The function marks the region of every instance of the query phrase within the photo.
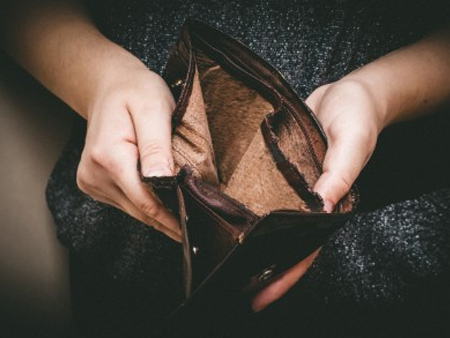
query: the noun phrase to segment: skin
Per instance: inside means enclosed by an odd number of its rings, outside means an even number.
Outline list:
[[[11,18],[3,32],[10,32],[3,39],[3,44],[10,55],[52,92],[63,100],[88,122],[86,142],[77,174],[77,184],[82,191],[99,201],[113,205],[177,241],[181,241],[180,227],[173,215],[160,205],[141,182],[136,167],[139,158],[142,165],[142,173],[146,176],[172,176],[174,171],[171,150],[171,114],[175,107],[175,102],[169,89],[161,77],[147,68],[140,60],[119,46],[106,39],[97,29],[85,11],[73,1],[30,1],[13,7],[5,18]]]
[[[433,112],[439,107],[450,104],[450,25],[414,44],[395,51],[349,74],[336,82],[319,87],[307,98],[306,102],[316,114],[328,138],[328,147],[323,166],[323,172],[313,189],[324,198],[326,211],[331,212],[336,204],[347,192],[373,153],[379,133],[390,124]],[[319,250],[289,270],[279,279],[267,287],[254,297],[252,306],[255,311],[260,311],[282,296],[302,277],[318,254]]]
[[[143,174],[147,176],[166,176],[174,173],[171,151],[170,119],[175,103],[169,89],[163,80],[134,56],[105,38],[96,28],[85,11],[75,3],[59,1],[24,2],[23,5],[1,11],[6,14],[2,21],[2,46],[11,56],[45,86],[69,105],[88,122],[86,143],[78,169],[77,182],[81,190],[95,199],[113,205],[177,241],[181,238],[179,225],[174,217],[158,203],[141,183],[136,168],[136,162],[141,161]],[[329,146],[323,167],[324,171],[314,188],[324,199],[326,212],[331,212],[336,204],[347,192],[369,159],[375,147],[378,135],[389,124],[432,112],[450,101],[450,28],[444,28],[418,42],[387,55],[353,72],[336,82],[318,88],[305,100],[318,117],[328,138]],[[252,302],[253,309],[258,312],[281,297],[302,277],[318,254],[317,250],[255,296]]]

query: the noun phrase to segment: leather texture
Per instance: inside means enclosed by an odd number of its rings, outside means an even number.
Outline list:
[[[251,294],[279,276],[285,270],[310,254],[324,243],[330,234],[343,224],[356,207],[358,198],[355,187],[340,202],[331,214],[323,213],[323,200],[311,190],[322,171],[322,164],[326,150],[326,138],[316,118],[279,72],[240,42],[201,21],[190,19],[184,24],[179,38],[170,55],[164,76],[178,102],[173,117],[173,135],[172,146],[177,173],[176,177],[141,177],[148,187],[178,218],[182,227],[184,247],[186,306],[207,298],[228,295]]]

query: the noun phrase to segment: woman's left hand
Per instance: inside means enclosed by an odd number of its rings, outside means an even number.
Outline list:
[[[381,130],[384,112],[367,86],[359,82],[344,78],[337,82],[319,87],[305,101],[316,114],[327,136],[328,142],[328,148],[323,165],[323,172],[319,179],[313,189],[320,194],[324,201],[324,211],[331,212],[340,199],[346,194],[373,152],[380,129]],[[255,311],[261,310],[284,295],[306,272],[321,249],[319,249],[287,271],[278,279],[259,292],[253,299],[252,306]]]
[[[369,159],[375,147],[378,136],[382,129],[390,124],[434,112],[439,107],[450,104],[450,24],[414,44],[404,47],[374,61],[344,77],[339,81],[319,87],[305,101],[318,116],[328,140],[328,148],[323,165],[323,172],[313,189],[321,195],[325,202],[324,211],[331,212],[338,201],[346,194]],[[304,274],[320,251],[318,250],[287,271],[278,279],[258,293],[253,299],[252,306],[255,311],[261,310],[284,295]]]

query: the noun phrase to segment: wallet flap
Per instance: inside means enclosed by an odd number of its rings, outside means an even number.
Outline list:
[[[186,215],[183,226],[183,235],[184,245],[189,247],[188,256],[185,260],[185,268],[189,273],[185,280],[186,295],[190,295],[202,284],[209,274],[226,259],[233,247],[242,240],[242,234],[254,224],[259,218],[249,210],[244,207],[238,202],[229,197],[213,186],[195,177],[189,168],[183,168],[180,178],[180,186],[183,193],[183,201]]]

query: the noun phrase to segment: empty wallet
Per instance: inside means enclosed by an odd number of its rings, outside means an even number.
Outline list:
[[[322,199],[312,188],[322,172],[322,164],[327,147],[325,135],[314,115],[277,70],[237,40],[199,20],[187,19],[175,46],[172,50],[163,76],[169,85],[177,102],[173,117],[172,148],[177,175],[173,177],[140,177],[150,190],[179,220],[182,228],[185,274],[186,306],[200,298],[247,294],[252,294],[320,247],[335,230],[342,225],[357,205],[357,194],[354,187],[338,204],[333,213],[324,213]]]

